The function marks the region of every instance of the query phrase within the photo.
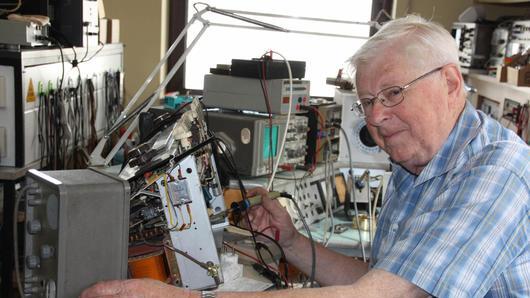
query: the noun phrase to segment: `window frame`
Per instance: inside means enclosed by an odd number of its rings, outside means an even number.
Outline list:
[[[169,4],[168,39],[168,47],[172,44],[182,30],[186,26],[188,17],[187,15],[189,0],[170,0]],[[202,95],[202,89],[185,89],[185,75],[186,63],[184,63],[169,82],[166,88],[166,92],[174,92],[176,91],[182,94],[188,93],[195,95]],[[371,19],[374,20],[380,11],[384,10],[390,13],[392,10],[393,0],[372,0],[372,4]],[[184,52],[186,44],[186,35],[182,41],[175,49],[168,61],[167,72],[171,69],[178,59]],[[383,22],[388,20],[384,14],[378,21]],[[370,30],[370,36],[374,35],[376,31],[373,27]]]

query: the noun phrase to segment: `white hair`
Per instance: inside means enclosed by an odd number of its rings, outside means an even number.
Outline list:
[[[380,30],[365,43],[361,47],[350,59],[350,65],[354,71],[361,65],[369,62],[376,57],[386,53],[383,51],[388,51],[388,46],[395,45],[397,46],[391,50],[402,53],[407,57],[404,58],[411,62],[411,66],[423,69],[442,66],[449,63],[453,63],[459,66],[458,49],[455,41],[448,31],[438,24],[427,20],[419,16],[413,15],[408,16],[390,21],[384,24]]]

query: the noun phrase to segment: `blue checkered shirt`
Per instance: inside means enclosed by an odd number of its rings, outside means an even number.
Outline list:
[[[436,297],[530,297],[530,148],[512,132],[467,103],[465,109],[444,145],[418,176],[411,174],[398,165],[395,165],[380,216],[372,250],[372,267],[393,273],[409,281]]]

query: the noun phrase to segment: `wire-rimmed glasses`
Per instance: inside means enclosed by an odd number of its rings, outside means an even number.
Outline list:
[[[362,98],[352,105],[352,110],[362,117],[369,117],[371,116],[374,104],[378,101],[385,107],[393,107],[403,102],[404,98],[404,91],[418,81],[442,69],[445,66],[441,66],[434,69],[420,76],[406,84],[402,86],[391,86],[383,89],[378,92],[375,97],[367,98]]]

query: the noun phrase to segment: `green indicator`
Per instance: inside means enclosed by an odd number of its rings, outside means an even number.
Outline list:
[[[272,157],[276,157],[277,153],[277,148],[278,136],[279,126],[273,126],[272,129],[272,134],[270,127],[265,127],[264,131],[263,154],[263,159],[266,160]],[[272,150],[271,147],[271,136],[272,138]]]

